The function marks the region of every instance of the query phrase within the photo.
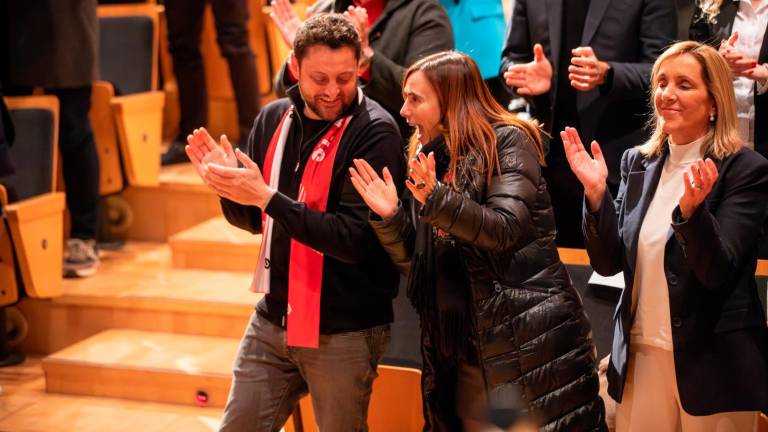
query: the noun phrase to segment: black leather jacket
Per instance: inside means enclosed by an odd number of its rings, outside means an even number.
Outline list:
[[[457,192],[442,184],[438,185],[424,206],[413,213],[402,207],[396,215],[386,220],[371,222],[384,247],[401,271],[409,272],[416,236],[411,214],[419,214],[417,224],[431,224],[453,235],[460,243],[460,253],[471,289],[472,339],[485,379],[490,402],[496,404],[509,402],[497,398],[517,392],[531,415],[544,431],[566,430],[571,431],[604,429],[604,406],[599,396],[595,349],[591,336],[591,326],[555,246],[555,224],[549,197],[534,148],[527,136],[515,126],[497,127],[497,143],[501,174],[493,177],[489,186],[484,173],[470,174],[463,192]],[[459,424],[454,410],[445,409],[445,401],[452,401],[451,386],[437,386],[435,378],[441,372],[428,337],[423,337],[424,374],[422,384],[426,430],[455,430]]]

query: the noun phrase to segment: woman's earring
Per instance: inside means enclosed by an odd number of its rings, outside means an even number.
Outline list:
[[[710,112],[709,121],[712,123],[714,123],[716,118],[714,112],[712,112],[711,114]]]

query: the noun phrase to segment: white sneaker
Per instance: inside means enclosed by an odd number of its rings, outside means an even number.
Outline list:
[[[85,240],[72,238],[67,240],[63,266],[63,275],[68,278],[85,277],[91,276],[95,274],[100,262],[96,249],[95,240]]]

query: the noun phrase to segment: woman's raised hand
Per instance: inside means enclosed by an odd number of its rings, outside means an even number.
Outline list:
[[[585,191],[585,196],[591,211],[596,211],[599,207],[606,189],[606,184],[608,173],[608,169],[599,145],[596,141],[592,141],[591,148],[594,158],[586,151],[576,129],[571,127],[567,127],[560,134],[564,147],[566,156],[571,169],[583,186]]]
[[[717,168],[713,161],[707,157],[706,161],[699,159],[691,166],[689,172],[684,172],[683,176],[684,188],[684,192],[679,201],[679,205],[682,217],[687,221],[699,206],[706,198],[711,191],[719,175]]]
[[[383,218],[388,218],[394,215],[398,209],[398,193],[389,170],[385,167],[382,172],[383,180],[365,160],[359,159],[354,159],[354,167],[349,168],[352,184],[372,211]]]
[[[409,177],[406,181],[406,186],[411,192],[414,198],[422,204],[425,204],[427,199],[435,188],[437,183],[436,174],[436,163],[433,151],[426,155],[422,152],[418,152],[417,156],[410,161]]]

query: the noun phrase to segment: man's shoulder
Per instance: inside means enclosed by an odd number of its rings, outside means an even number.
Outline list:
[[[282,116],[292,105],[291,101],[287,98],[281,98],[271,102],[266,105],[261,109],[260,114],[272,116],[277,115]]]
[[[369,97],[365,97],[360,108],[360,112],[358,116],[358,121],[360,121],[362,127],[372,128],[378,131],[390,131],[398,135],[399,135],[399,128],[397,123],[391,114],[386,110],[377,102]]]

